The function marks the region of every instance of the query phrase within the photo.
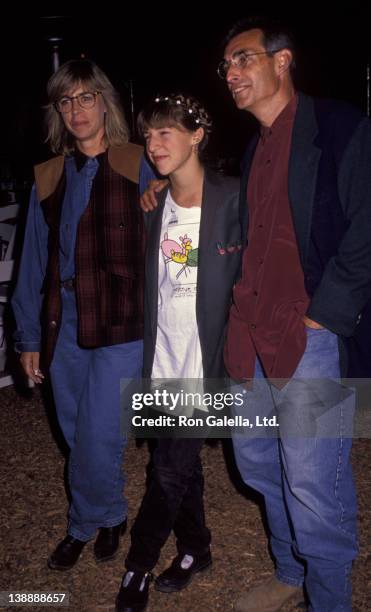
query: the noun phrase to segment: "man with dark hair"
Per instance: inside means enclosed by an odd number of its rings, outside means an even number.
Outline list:
[[[225,363],[232,379],[255,382],[247,393],[247,410],[261,421],[274,416],[279,426],[279,434],[233,436],[236,460],[244,482],[264,495],[276,574],[250,591],[235,605],[238,611],[273,612],[301,596],[305,584],[311,611],[351,610],[351,564],[357,553],[356,524],[356,499],[350,462],[353,395],[335,382],[347,369],[346,338],[353,336],[362,311],[371,296],[371,173],[371,132],[368,120],[346,103],[315,99],[296,92],[292,78],[293,46],[287,33],[274,24],[256,20],[238,24],[229,34],[218,73],[226,82],[238,109],[251,113],[260,122],[260,131],[249,144],[243,162],[240,203],[242,234],[245,238],[241,278],[235,285],[225,348]]]
[[[291,51],[292,57],[289,68],[291,72],[296,68],[295,57],[295,47],[292,34],[286,26],[276,20],[270,20],[264,17],[257,17],[241,19],[232,26],[223,42],[224,49],[232,39],[244,32],[254,29],[260,29],[262,38],[261,41],[265,51],[273,55],[276,50],[285,48]]]

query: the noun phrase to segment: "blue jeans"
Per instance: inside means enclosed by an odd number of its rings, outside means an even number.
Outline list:
[[[333,381],[340,378],[337,336],[329,331],[308,329],[306,349],[294,375],[281,390],[268,383],[257,359],[254,386],[252,392],[246,391],[244,409],[236,408],[236,414],[249,415],[251,419],[276,416],[279,426],[268,429],[263,437],[255,437],[258,429],[251,428],[242,435],[232,434],[237,464],[244,482],[258,491],[264,496],[270,533],[271,548],[276,562],[276,576],[282,582],[298,586],[305,582],[312,612],[351,611],[351,564],[357,553],[356,514],[356,497],[349,457],[351,448],[351,432],[354,407],[354,395]]]
[[[70,449],[69,464],[69,483],[71,498],[68,533],[83,542],[93,538],[98,528],[116,526],[125,519],[127,512],[127,502],[123,495],[124,477],[122,469],[123,455],[126,439],[120,432],[120,378],[137,378],[141,375],[143,343],[139,341],[93,349],[83,349],[77,343],[77,315],[74,291],[62,289],[63,314],[61,327],[53,360],[50,369],[51,378],[58,420],[66,441]]]

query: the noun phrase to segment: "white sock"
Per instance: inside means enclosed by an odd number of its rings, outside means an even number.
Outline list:
[[[186,570],[190,568],[194,560],[193,556],[185,554],[181,562],[181,568]]]

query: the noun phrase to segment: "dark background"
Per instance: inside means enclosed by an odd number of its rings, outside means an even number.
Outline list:
[[[215,129],[210,147],[215,156],[231,159],[232,164],[240,158],[255,121],[246,113],[237,111],[224,83],[217,76],[216,67],[222,56],[221,39],[234,21],[251,13],[256,13],[261,7],[247,3],[244,10],[229,10],[226,4],[212,5],[205,13],[201,3],[190,4],[183,0],[169,5],[158,5],[157,11],[148,12],[144,5],[125,17],[125,3],[120,8],[123,16],[118,16],[117,9],[100,4],[94,11],[92,4],[85,4],[85,15],[45,16],[13,16],[3,22],[0,50],[2,83],[1,107],[0,180],[15,179],[20,183],[32,177],[32,165],[49,157],[48,149],[43,145],[42,106],[45,101],[45,84],[52,71],[52,44],[48,39],[53,36],[60,37],[59,52],[61,62],[84,55],[94,60],[109,76],[121,95],[134,140],[135,118],[144,102],[158,93],[185,91],[201,98],[213,117]],[[345,99],[366,111],[366,68],[371,58],[371,32],[370,3],[318,4],[302,3],[295,8],[279,8],[279,14],[291,27],[298,47],[298,87],[307,93]],[[268,14],[277,15],[278,10],[269,9]]]

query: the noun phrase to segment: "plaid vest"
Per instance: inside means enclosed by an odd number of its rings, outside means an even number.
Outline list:
[[[80,345],[87,348],[94,348],[137,340],[143,337],[144,231],[142,214],[138,204],[138,188],[135,183],[113,169],[106,154],[100,164],[93,182],[89,202],[79,221],[75,251],[75,285],[78,319],[77,337]],[[62,306],[60,290],[59,249],[60,220],[66,181],[64,168],[53,192],[40,202],[49,230],[48,249],[49,257],[43,289],[44,295],[42,318],[42,354],[44,366],[48,367],[51,363],[61,323]]]

